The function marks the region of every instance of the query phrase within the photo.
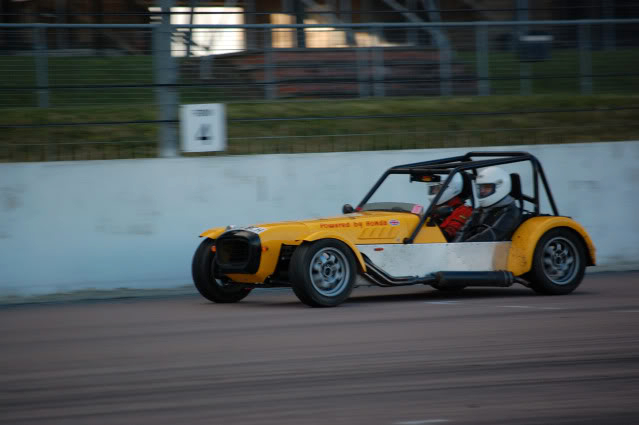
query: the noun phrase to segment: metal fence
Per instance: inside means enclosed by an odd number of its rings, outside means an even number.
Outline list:
[[[639,19],[611,20],[356,24],[307,25],[194,25],[173,23],[166,13],[156,24],[0,24],[0,110],[0,161],[172,156],[178,153],[177,113],[180,103],[260,103],[263,109],[286,101],[301,102],[331,99],[393,98],[411,96],[472,96],[554,94],[576,95],[639,93],[639,37],[635,30]],[[231,130],[253,119],[267,123],[280,118],[270,114],[253,117],[239,117],[230,119],[230,153],[311,150],[351,150],[371,148],[370,143],[353,143],[361,137],[389,139],[393,134],[376,131],[318,135],[288,134],[245,135]],[[422,146],[435,134],[446,133],[450,139],[489,133],[484,129],[462,128],[457,130],[407,131],[406,146]],[[527,133],[527,128],[506,127],[499,130]],[[389,111],[383,119],[406,119]],[[96,37],[102,40],[100,49],[94,49]],[[386,143],[389,148],[400,147],[397,143]]]

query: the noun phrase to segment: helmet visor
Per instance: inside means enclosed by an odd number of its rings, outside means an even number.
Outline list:
[[[492,183],[481,183],[483,184],[478,184],[479,196],[479,198],[484,198],[489,196],[495,193],[496,188],[496,184]]]

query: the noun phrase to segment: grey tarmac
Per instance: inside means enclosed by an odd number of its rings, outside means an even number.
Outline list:
[[[459,294],[447,294],[428,287],[358,288],[348,302],[334,309],[312,309],[300,304],[290,291],[255,291],[238,304],[214,304],[194,295],[119,300],[0,306],[0,424],[370,424],[375,425],[472,424],[639,424],[639,272],[589,274],[575,293],[565,296],[539,296],[524,287],[467,289]]]

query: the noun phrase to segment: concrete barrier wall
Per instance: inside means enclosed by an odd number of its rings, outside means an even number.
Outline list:
[[[246,224],[339,214],[343,203],[358,203],[384,169],[392,165],[466,153],[465,149],[450,149],[194,158],[11,164],[0,165],[0,296],[41,294],[82,289],[145,288],[169,288],[191,283],[190,264],[193,253],[199,243],[198,234],[207,228],[230,224]],[[584,144],[521,146],[511,149],[529,151],[540,158],[548,176],[561,214],[573,216],[589,231],[597,247],[599,265],[624,269],[639,263],[639,190],[639,141]],[[524,185],[530,178],[522,170]]]

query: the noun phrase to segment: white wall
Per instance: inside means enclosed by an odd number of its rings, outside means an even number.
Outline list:
[[[41,294],[81,289],[142,288],[168,288],[191,283],[190,261],[199,241],[197,234],[210,227],[231,224],[245,224],[339,214],[343,203],[358,203],[384,169],[393,165],[465,153],[466,149],[423,150],[165,159],[9,164],[0,164],[0,296]],[[561,214],[572,216],[584,225],[591,235],[597,248],[599,264],[620,268],[639,264],[639,189],[639,142],[522,146],[509,149],[529,151],[539,157],[550,181]]]

